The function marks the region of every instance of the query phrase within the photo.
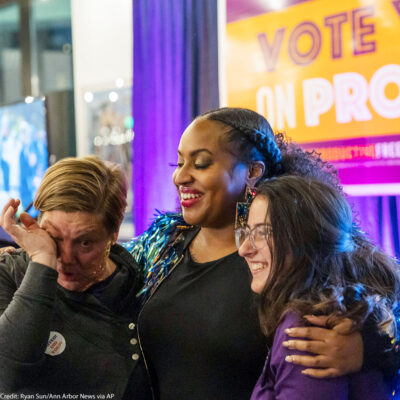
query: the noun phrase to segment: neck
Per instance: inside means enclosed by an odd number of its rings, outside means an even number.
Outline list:
[[[116,267],[115,263],[108,257],[105,262],[104,267],[100,273],[99,277],[97,279],[98,282],[102,281],[106,279],[115,271]]]
[[[234,237],[234,227],[233,224],[219,229],[202,227],[192,242],[190,249],[193,258],[194,258],[199,262],[203,262],[212,261],[218,259],[235,252],[237,250]]]

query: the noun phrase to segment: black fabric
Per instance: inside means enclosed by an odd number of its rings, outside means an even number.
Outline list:
[[[101,301],[102,301],[102,295],[119,271],[119,267],[117,265],[113,273],[105,279],[90,286],[86,291],[87,293],[91,293]]]
[[[144,306],[139,319],[139,332],[145,356],[154,380],[154,387],[160,388],[156,396],[162,400],[211,400],[215,399],[248,400],[263,366],[267,351],[266,342],[259,329],[257,314],[253,295],[250,289],[250,275],[246,263],[238,254],[234,253],[216,261],[200,264],[192,260],[187,248],[184,259],[160,285]]]
[[[382,332],[376,325],[374,319],[370,316],[364,325],[362,330],[362,334],[364,349],[364,354],[362,370],[365,371],[376,369],[383,371],[386,382],[392,387],[392,392],[399,393],[400,389],[399,375],[400,373],[400,360],[399,347],[390,336]],[[396,320],[398,323],[398,316]]]

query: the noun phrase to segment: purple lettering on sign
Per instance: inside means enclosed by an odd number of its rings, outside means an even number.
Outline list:
[[[330,28],[331,34],[331,59],[337,59],[343,57],[342,42],[342,24],[348,20],[347,13],[345,12],[325,17],[324,22],[326,27]]]
[[[399,16],[400,16],[400,0],[395,0],[393,1],[392,2],[392,3],[395,9]]]
[[[321,33],[317,25],[310,21],[306,21],[297,25],[293,30],[289,38],[289,45],[288,49],[290,57],[295,64],[302,65],[308,65],[313,62],[316,57],[318,56],[321,49],[322,38],[321,37]],[[305,52],[301,52],[298,47],[298,41],[302,35],[308,35],[311,40],[311,45],[309,50]]]
[[[266,70],[270,72],[275,70],[279,56],[285,31],[285,27],[278,29],[275,34],[271,45],[266,34],[265,33],[261,33],[257,35],[258,40],[265,63],[266,67]]]
[[[374,16],[374,7],[370,6],[356,9],[352,11],[353,50],[353,55],[360,55],[377,51],[376,50],[376,40],[366,41],[365,36],[375,33],[375,25],[372,23],[365,23],[366,18]]]

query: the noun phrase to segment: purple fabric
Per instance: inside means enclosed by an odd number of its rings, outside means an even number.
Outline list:
[[[175,211],[178,205],[176,191],[171,180],[173,169],[168,163],[176,163],[179,140],[185,128],[196,115],[218,107],[219,97],[218,93],[217,2],[213,0],[133,0],[134,40],[133,111],[135,126],[135,137],[133,143],[133,190],[134,194],[133,211],[136,235],[142,233],[150,223],[156,209],[163,211]]]
[[[391,398],[383,381],[382,373],[377,371],[362,372],[338,378],[330,379],[316,379],[300,374],[304,367],[292,364],[285,361],[285,356],[293,354],[305,354],[302,352],[288,349],[282,346],[282,342],[289,338],[284,331],[287,328],[302,325],[297,315],[293,313],[288,313],[279,325],[274,338],[273,344],[262,373],[254,389],[251,400],[369,400],[383,400]]]
[[[362,229],[366,232],[370,239],[387,253],[400,259],[400,237],[399,233],[400,209],[400,196],[371,196],[367,197],[349,197],[348,199],[353,208],[353,212]]]

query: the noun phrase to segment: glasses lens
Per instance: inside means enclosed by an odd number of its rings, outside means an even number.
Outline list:
[[[247,235],[246,230],[243,228],[239,228],[235,230],[235,238],[236,246],[239,250],[240,247],[246,239]]]
[[[263,226],[261,226],[256,228],[253,232],[253,244],[256,249],[262,249],[267,243],[268,237],[270,233],[270,230]]]

